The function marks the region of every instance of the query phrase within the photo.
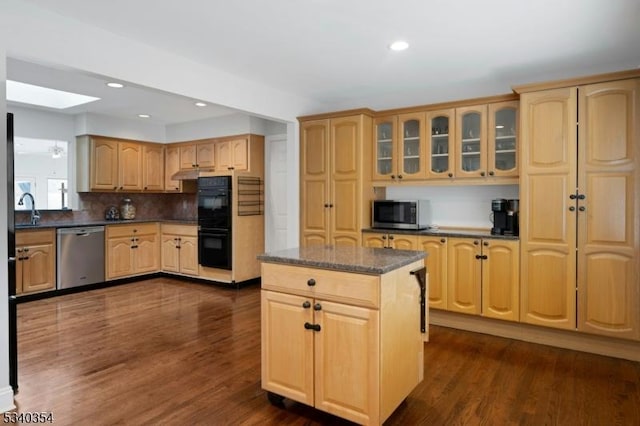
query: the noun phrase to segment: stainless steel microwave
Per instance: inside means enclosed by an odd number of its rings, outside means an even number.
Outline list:
[[[428,228],[431,222],[431,212],[429,200],[374,200],[372,203],[372,228],[393,229],[424,229]]]

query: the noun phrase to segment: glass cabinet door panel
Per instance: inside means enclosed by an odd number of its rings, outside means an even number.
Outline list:
[[[489,174],[500,176],[517,176],[517,124],[518,120],[517,107],[517,101],[490,105],[490,125],[489,130],[490,134],[489,149]]]
[[[452,145],[452,139],[454,119],[454,112],[452,108],[451,110],[431,112],[427,114],[427,125],[430,132],[429,141],[429,176],[434,178],[439,177],[447,178],[453,176],[451,160],[453,158]]]
[[[456,160],[456,177],[480,177],[485,176],[487,163],[486,154],[487,135],[486,128],[486,116],[487,106],[485,105],[458,108],[456,112],[458,129],[457,130],[458,156]]]
[[[403,116],[399,116],[399,126],[401,133],[398,138],[401,140],[400,153],[401,162],[399,166],[401,168],[399,177],[404,178],[418,177],[422,172],[422,147],[423,133],[422,129],[424,120],[420,118],[413,118],[415,114],[411,114],[411,117]]]
[[[394,149],[394,140],[393,133],[394,127],[392,121],[382,121],[377,123],[376,128],[376,152],[375,158],[376,162],[375,167],[375,175],[380,176],[385,176],[393,173]]]

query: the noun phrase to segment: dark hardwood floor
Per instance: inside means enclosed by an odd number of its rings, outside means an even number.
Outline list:
[[[270,405],[260,385],[260,305],[258,285],[236,290],[164,278],[157,278],[135,283],[18,304],[19,348],[19,392],[16,398],[19,412],[52,412],[57,425],[167,424],[186,425],[347,425],[351,423],[286,399],[285,410]],[[640,363],[627,361],[439,327],[431,326],[431,342],[425,345],[425,379],[387,421],[385,425],[580,425],[640,425]]]

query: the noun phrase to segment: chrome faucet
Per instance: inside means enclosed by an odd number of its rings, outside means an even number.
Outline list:
[[[32,194],[28,192],[24,192],[18,201],[18,205],[22,206],[24,203],[23,201],[26,196],[30,197],[31,203],[31,213],[30,224],[33,225],[37,225],[40,218],[40,214],[35,208],[35,200]]]

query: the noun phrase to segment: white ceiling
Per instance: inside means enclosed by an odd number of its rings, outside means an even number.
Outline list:
[[[106,2],[79,0],[23,0],[28,3],[225,71],[323,103],[330,110],[364,107],[382,109],[508,93],[512,85],[636,68],[640,66],[640,0],[398,0],[392,1],[370,0],[182,0],[178,2],[159,2],[155,0],[113,0]],[[105,97],[102,113],[116,114],[116,110],[135,115],[147,106],[159,109],[148,114],[176,116],[187,108],[189,119],[208,112],[193,112],[191,100],[133,87],[125,105],[109,97],[102,82],[98,89],[87,87],[95,82],[96,76],[65,77],[67,70],[46,73],[56,88],[80,87],[80,93]],[[24,63],[10,64],[7,71],[10,79],[16,66],[22,67],[20,74],[32,72],[32,80],[42,70]],[[395,39],[405,39],[411,46],[406,52],[392,52],[386,48]],[[223,109],[215,114],[222,115],[231,112]]]

